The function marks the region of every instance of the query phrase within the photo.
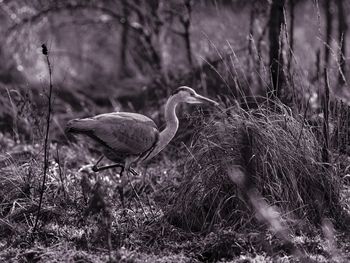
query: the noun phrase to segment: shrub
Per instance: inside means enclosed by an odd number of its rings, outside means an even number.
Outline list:
[[[274,111],[262,107],[255,110],[246,111],[239,107],[232,108],[221,114],[217,114],[212,120],[200,127],[195,136],[196,140],[192,148],[191,157],[185,166],[185,179],[178,191],[173,197],[174,201],[167,213],[171,223],[193,231],[204,230],[217,223],[232,225],[239,227],[255,224],[254,216],[256,208],[249,198],[249,193],[256,192],[270,205],[277,207],[287,219],[305,219],[312,224],[320,224],[323,218],[328,217],[336,220],[342,211],[339,199],[340,182],[332,173],[332,169],[321,162],[321,148],[310,128],[300,119],[292,115],[287,107],[279,106]]]

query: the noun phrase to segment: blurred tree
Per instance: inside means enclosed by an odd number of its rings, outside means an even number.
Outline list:
[[[252,70],[252,65],[254,57],[253,53],[254,31],[254,25],[256,17],[256,1],[254,1],[251,3],[250,12],[249,31],[248,40],[248,49],[247,64],[247,68],[249,72]],[[250,74],[248,74],[247,80],[249,84],[252,82],[252,79]]]
[[[142,88],[150,82],[162,84],[157,86],[164,86],[168,81],[167,74],[174,69],[187,69],[194,65],[191,43],[191,19],[194,0],[110,0],[102,1],[66,0],[58,1],[50,0],[44,1],[36,0],[30,1],[22,0],[10,1],[3,0],[1,7],[9,9],[10,13],[6,15],[8,22],[3,28],[4,38],[9,40],[11,48],[7,50],[8,53],[15,52],[17,57],[24,62],[24,71],[31,83],[38,81],[41,75],[43,65],[37,57],[36,50],[38,43],[47,43],[52,55],[61,58],[55,61],[55,78],[73,83],[79,83],[93,88],[95,84],[103,84],[107,87],[113,89],[115,85],[109,85],[119,79],[143,79],[145,85],[133,85]],[[180,52],[175,60],[172,56],[175,50],[179,50],[178,44],[183,45],[184,52]],[[174,24],[166,19],[172,13]],[[178,67],[174,66],[173,60],[181,61]],[[122,89],[124,85],[120,81],[118,86]],[[67,69],[69,69],[69,78],[67,78]],[[17,41],[20,37],[24,41]],[[26,52],[29,48],[30,52]]]
[[[338,84],[341,86],[345,84],[346,80],[345,78],[346,74],[346,53],[347,23],[344,8],[343,0],[337,0],[336,3],[337,3],[338,17],[338,39],[340,47],[339,54],[339,62],[340,66],[338,78]]]
[[[294,44],[294,28],[295,10],[295,0],[290,0],[289,3],[289,14],[290,18],[289,31],[289,47],[288,66],[288,72],[290,73],[291,70],[291,66],[293,58]]]
[[[184,29],[183,37],[186,45],[186,51],[187,57],[190,67],[193,67],[192,52],[191,48],[190,31],[190,26],[192,10],[192,4],[193,4],[192,0],[184,0],[185,12],[186,13],[182,16],[180,16],[180,20],[183,25]]]
[[[264,86],[265,87],[263,79],[262,69],[264,69],[265,65],[263,57],[263,47],[265,44],[266,35],[268,31],[269,19],[268,20],[269,14],[269,8],[270,6],[268,1],[254,1],[254,17],[259,20],[255,23],[253,28],[256,32],[256,49],[257,57],[255,63],[255,68],[258,76],[258,86],[262,90]],[[261,90],[261,93],[266,92]],[[253,48],[253,46],[250,47]]]
[[[193,4],[194,4],[193,0],[183,0],[180,2],[174,0],[168,2],[166,7],[164,11],[167,14],[165,19],[168,23],[170,27],[170,31],[183,39],[185,45],[186,55],[186,59],[190,67],[193,68],[194,65],[192,56],[191,39],[190,26],[191,28],[191,20]],[[175,23],[178,22],[178,25]]]
[[[325,49],[324,62],[324,66],[326,69],[329,65],[330,54],[331,46],[332,26],[333,17],[332,10],[331,4],[332,6],[332,0],[325,0],[324,3],[324,7],[326,19],[326,32]]]
[[[121,0],[122,10],[122,15],[123,17],[120,22],[122,26],[120,52],[120,63],[119,78],[126,78],[131,76],[131,73],[129,68],[127,59],[128,43],[129,28],[128,24],[129,18],[129,9],[127,4],[127,0]]]
[[[269,7],[269,4],[267,0],[250,0],[244,3],[249,5],[250,10],[249,27],[248,45],[247,66],[248,72],[250,72],[254,66],[258,76],[258,87],[262,88],[264,86],[261,72],[261,68],[264,63],[262,56],[262,46],[265,39],[268,27],[267,19],[269,15],[268,11]],[[247,79],[248,83],[251,83],[253,79],[251,74],[247,74]],[[256,54],[253,52],[256,51]]]
[[[133,0],[124,2],[127,3],[129,9],[130,15],[134,19],[126,23],[134,29],[131,35],[133,39],[134,43],[132,43],[132,54],[136,63],[135,64],[140,66],[140,69],[142,73],[160,72],[162,68],[162,62],[160,37],[160,33],[163,23],[160,16],[160,7],[162,0],[152,0],[148,1],[144,0]]]
[[[269,24],[269,44],[270,42],[269,51],[269,64],[271,75],[271,87],[269,93],[269,97],[276,98],[281,98],[281,91],[285,81],[284,73],[283,69],[284,65],[282,53],[282,43],[281,30],[285,21],[284,20],[284,12],[285,0],[272,0],[270,11]]]
[[[42,21],[46,22],[48,17],[55,15],[63,15],[60,22],[77,26],[83,24],[105,23],[111,20],[116,25],[121,26],[121,30],[116,32],[121,32],[120,43],[121,76],[126,76],[130,75],[127,63],[127,51],[130,46],[140,58],[135,61],[135,66],[141,68],[142,73],[146,74],[150,73],[149,69],[160,71],[162,62],[159,46],[159,34],[162,23],[159,18],[158,7],[162,0],[154,0],[150,1],[140,0],[118,0],[98,2],[94,1],[73,1],[67,0],[62,2],[52,1],[48,1],[43,4],[39,1],[34,1],[31,3],[22,2],[21,5],[27,7],[31,5],[31,11],[18,17],[18,19],[12,22],[8,28],[6,34],[7,37],[12,34],[20,32],[27,25],[39,28],[46,24]]]

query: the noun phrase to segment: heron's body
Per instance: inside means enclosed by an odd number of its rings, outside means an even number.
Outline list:
[[[159,132],[155,123],[149,118],[141,114],[124,112],[116,112],[114,113],[107,113],[88,118],[73,120],[68,123],[69,132],[86,135],[99,143],[103,150],[104,155],[111,160],[118,163],[123,163],[127,158],[136,159],[145,157],[155,146],[159,137]]]
[[[166,128],[160,133],[155,123],[149,118],[143,115],[135,113],[121,112],[108,113],[99,115],[89,118],[71,120],[67,124],[66,131],[78,134],[87,135],[102,146],[104,155],[109,159],[120,164],[128,170],[131,164],[150,159],[160,152],[172,139],[175,135],[178,128],[178,119],[176,115],[176,106],[181,102],[193,104],[208,102],[218,106],[218,103],[196,93],[193,89],[186,87],[179,87],[169,98],[166,104],[165,112]],[[94,168],[98,171],[96,164]]]
[[[101,167],[97,167],[103,157],[103,155],[92,168],[94,172],[114,167],[122,167],[121,176],[125,168],[126,172],[134,170],[130,169],[131,164],[151,159],[161,151],[172,139],[175,135],[179,124],[176,114],[176,106],[181,102],[193,104],[208,102],[218,106],[218,103],[196,93],[193,89],[186,87],[179,87],[169,98],[165,107],[165,112],[166,128],[160,133],[155,123],[149,118],[143,115],[135,113],[121,112],[108,113],[99,115],[89,118],[71,120],[67,123],[66,132],[85,135],[91,138],[101,146],[103,147],[103,154],[109,159],[117,164]],[[119,189],[122,203],[124,208],[123,187],[126,181],[123,178]]]

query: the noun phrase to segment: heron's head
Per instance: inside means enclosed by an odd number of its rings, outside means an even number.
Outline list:
[[[172,95],[175,96],[179,99],[179,101],[191,104],[198,104],[207,103],[212,104],[216,106],[220,106],[218,105],[220,104],[215,101],[205,97],[198,94],[191,88],[185,86],[181,86],[174,91]]]

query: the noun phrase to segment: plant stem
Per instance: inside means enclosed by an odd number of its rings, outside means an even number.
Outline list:
[[[52,71],[48,53],[45,45],[42,45],[43,50],[43,54],[46,56],[46,60],[49,72],[49,84],[48,105],[48,109],[46,121],[46,128],[44,144],[44,159],[43,176],[41,189],[39,202],[36,219],[32,233],[36,232],[41,210],[43,197],[45,188],[47,172],[49,165],[48,161],[49,157],[48,145],[49,137],[50,124],[52,109],[52,92],[53,88],[52,81]]]

